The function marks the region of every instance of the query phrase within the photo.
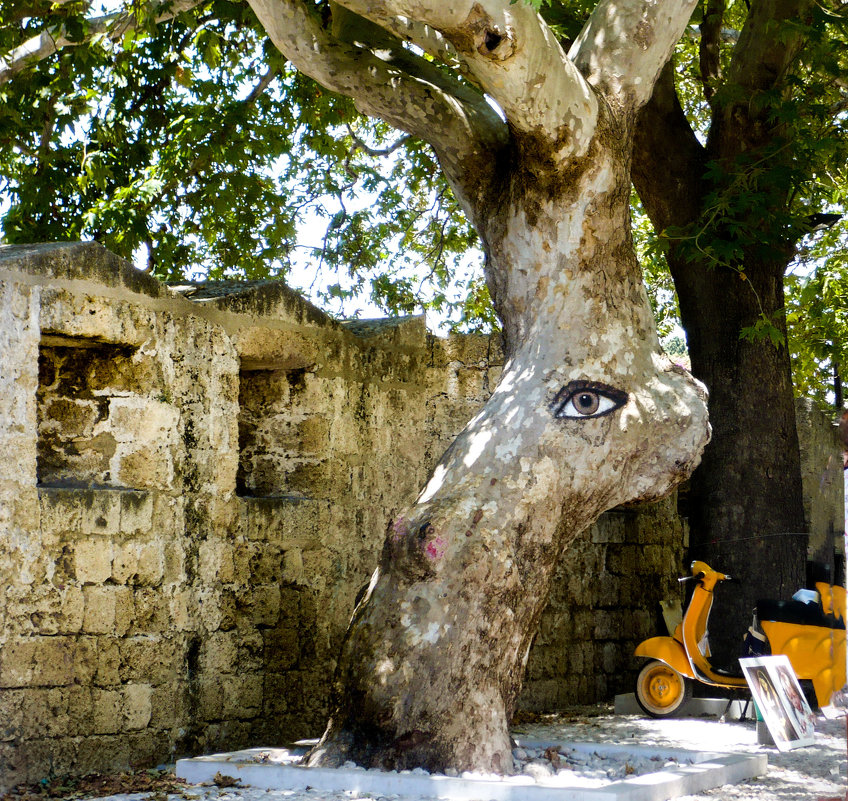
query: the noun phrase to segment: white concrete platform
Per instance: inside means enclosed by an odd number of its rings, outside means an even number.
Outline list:
[[[711,717],[723,717],[727,720],[740,720],[745,706],[745,701],[714,698],[692,698],[678,712],[668,716],[680,718]],[[615,695],[614,704],[614,714],[629,714],[646,715],[639,706],[634,693]],[[746,715],[747,719],[754,719],[754,712],[753,705],[748,705]]]
[[[598,787],[571,786],[562,773],[538,782],[526,775],[500,778],[474,775],[459,777],[412,772],[388,772],[358,768],[346,769],[307,768],[294,764],[300,755],[293,750],[258,748],[180,760],[176,764],[176,776],[192,783],[212,782],[217,774],[240,780],[241,784],[268,790],[295,790],[356,791],[360,793],[446,799],[453,801],[664,801],[764,774],[767,768],[767,757],[760,754],[721,754],[678,749],[568,742],[568,747],[598,754],[616,752],[657,758],[668,766],[655,772],[620,780]],[[554,744],[538,741],[520,741],[523,747],[547,747]]]

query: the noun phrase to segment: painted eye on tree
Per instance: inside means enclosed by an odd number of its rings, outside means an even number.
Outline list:
[[[555,418],[580,419],[599,417],[610,413],[621,407],[627,401],[627,393],[599,382],[577,381],[572,381],[560,390],[551,403],[551,409]]]

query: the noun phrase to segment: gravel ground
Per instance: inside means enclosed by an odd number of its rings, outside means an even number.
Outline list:
[[[716,718],[653,720],[632,715],[616,715],[607,707],[591,707],[561,716],[545,716],[531,723],[515,726],[515,737],[539,740],[609,743],[667,747],[735,753],[767,753],[769,764],[767,775],[735,785],[728,785],[694,796],[681,797],[678,801],[697,801],[701,799],[720,799],[726,801],[816,801],[829,798],[847,799],[846,790],[846,722],[842,719],[828,721],[821,717],[816,720],[816,744],[780,754],[775,748],[757,744],[756,725],[752,722],[719,722]],[[119,794],[102,797],[104,801],[348,801],[354,798],[377,801],[394,801],[398,796],[368,796],[352,792],[290,791],[267,791],[246,787],[229,787],[190,785],[178,792]]]

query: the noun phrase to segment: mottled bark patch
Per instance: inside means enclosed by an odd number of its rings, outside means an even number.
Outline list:
[[[634,32],[634,40],[639,47],[643,50],[647,50],[654,42],[655,36],[653,28],[650,24],[643,20],[638,23]]]

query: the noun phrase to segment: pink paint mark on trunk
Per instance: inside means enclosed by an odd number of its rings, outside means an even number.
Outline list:
[[[440,560],[444,555],[447,548],[447,544],[444,539],[439,536],[435,536],[432,540],[428,541],[425,547],[425,554],[432,560]]]

